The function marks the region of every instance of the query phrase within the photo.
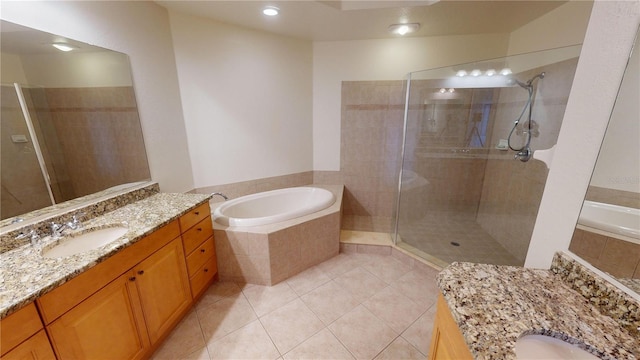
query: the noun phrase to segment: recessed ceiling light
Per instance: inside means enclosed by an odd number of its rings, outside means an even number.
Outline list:
[[[420,28],[420,24],[418,23],[408,23],[406,24],[393,24],[388,27],[388,31],[394,34],[401,35],[403,35],[415,32]]]
[[[269,16],[275,16],[279,14],[280,9],[276,7],[272,6],[266,6],[262,11],[264,15]]]
[[[458,70],[456,74],[456,76],[461,77],[463,77],[467,75],[467,72],[464,70]]]
[[[66,43],[53,43],[52,46],[61,51],[67,52],[72,50],[77,49],[77,47],[73,45]]]
[[[512,74],[512,70],[509,68],[503,68],[500,72],[500,74],[505,76],[508,75]]]

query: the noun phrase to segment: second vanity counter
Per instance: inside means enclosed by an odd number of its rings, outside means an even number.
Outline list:
[[[47,246],[47,242],[38,246],[25,245],[0,255],[0,320],[25,305],[106,259],[188,212],[191,209],[208,201],[211,195],[159,193],[147,198],[125,206],[83,223],[83,230],[118,225],[126,225],[128,231],[123,237],[101,248],[62,258],[46,258],[41,255],[43,245]]]
[[[536,334],[551,336],[575,344],[582,343],[591,348],[591,352],[604,359],[635,359],[640,348],[640,337],[631,334],[610,316],[604,315],[583,296],[564,283],[560,277],[549,270],[526,269],[517,267],[464,263],[455,263],[442,271],[438,276],[438,284],[450,311],[473,357],[477,359],[515,359],[514,347],[517,340],[523,335]]]

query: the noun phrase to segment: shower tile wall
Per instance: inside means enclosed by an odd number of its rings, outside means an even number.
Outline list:
[[[51,205],[48,192],[37,160],[32,142],[18,100],[15,89],[11,86],[2,86],[0,96],[2,97],[1,122],[2,128],[0,132],[1,139],[0,141],[2,158],[0,171],[2,187],[0,196],[2,197],[2,206],[0,210],[3,218],[11,217]],[[22,143],[12,141],[11,135],[24,135],[29,141]]]
[[[83,164],[83,166],[67,166],[68,177],[61,177],[60,189],[73,189],[74,197],[90,194],[114,185],[150,178],[144,146],[139,140],[143,137],[132,87],[102,87],[98,88],[46,88],[47,108],[38,108],[38,117],[44,121],[51,119],[60,145],[47,150],[52,151],[54,157],[63,157],[67,164]]]
[[[525,163],[513,160],[513,152],[507,153],[492,149],[485,173],[477,220],[485,231],[519,260],[524,261],[529,245],[548,172],[545,164],[535,159]],[[527,79],[543,71],[547,74],[544,79],[536,82],[537,91],[534,99],[533,120],[539,125],[539,135],[532,138],[531,144],[532,150],[547,149],[556,144],[578,59],[574,58],[517,74],[518,79]],[[499,139],[507,139],[511,126],[522,110],[528,94],[519,87],[503,88],[500,92],[493,133],[488,143],[492,145],[497,144]]]
[[[640,193],[607,188],[593,186],[589,186],[586,196],[586,200],[616,205],[633,208],[640,209]]]
[[[342,85],[341,156],[341,174],[345,187],[343,207],[343,229],[367,231],[391,232],[393,215],[397,190],[397,180],[401,157],[404,98],[403,81],[344,81]]]

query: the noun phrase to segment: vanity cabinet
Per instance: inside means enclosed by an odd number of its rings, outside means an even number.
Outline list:
[[[148,236],[38,299],[38,304],[45,320],[52,344],[59,359],[141,359],[149,355],[150,351],[177,323],[192,304],[192,300],[178,221],[174,221]],[[98,291],[87,295],[87,287],[91,289],[98,287]],[[115,273],[116,279],[110,279]]]
[[[0,325],[0,342],[1,358],[9,360],[18,359],[22,360],[27,359],[55,359],[55,356],[43,327],[41,320],[34,303],[31,303],[4,319]]]
[[[53,344],[59,359],[143,359],[150,346],[150,342],[147,335],[136,286],[131,279],[131,273],[126,273],[78,305],[51,324],[47,326]]]
[[[193,299],[195,299],[202,295],[206,289],[214,280],[217,273],[217,266],[212,224],[209,203],[205,203],[179,218],[186,258],[188,272],[190,279],[191,291]]]
[[[430,346],[429,357],[430,360],[444,360],[453,359],[460,360],[473,359],[473,358],[463,337],[450,311],[442,294],[440,294],[437,301],[436,317]]]

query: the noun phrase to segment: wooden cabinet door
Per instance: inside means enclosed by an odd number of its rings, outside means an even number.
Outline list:
[[[465,341],[441,293],[438,298],[436,315],[428,359],[431,360],[470,360],[473,358]]]
[[[56,359],[46,334],[44,330],[40,330],[39,332],[10,351],[2,356],[2,360],[25,360],[29,359],[38,360],[54,360]]]
[[[135,267],[135,283],[137,287],[148,333],[152,344],[162,337],[165,333],[177,323],[191,303],[191,296],[181,238],[178,237]]]
[[[125,273],[102,289],[91,296],[55,321],[47,326],[53,346],[59,359],[139,359],[144,357],[150,347],[139,303],[138,295],[135,286],[135,282],[130,273]]]

